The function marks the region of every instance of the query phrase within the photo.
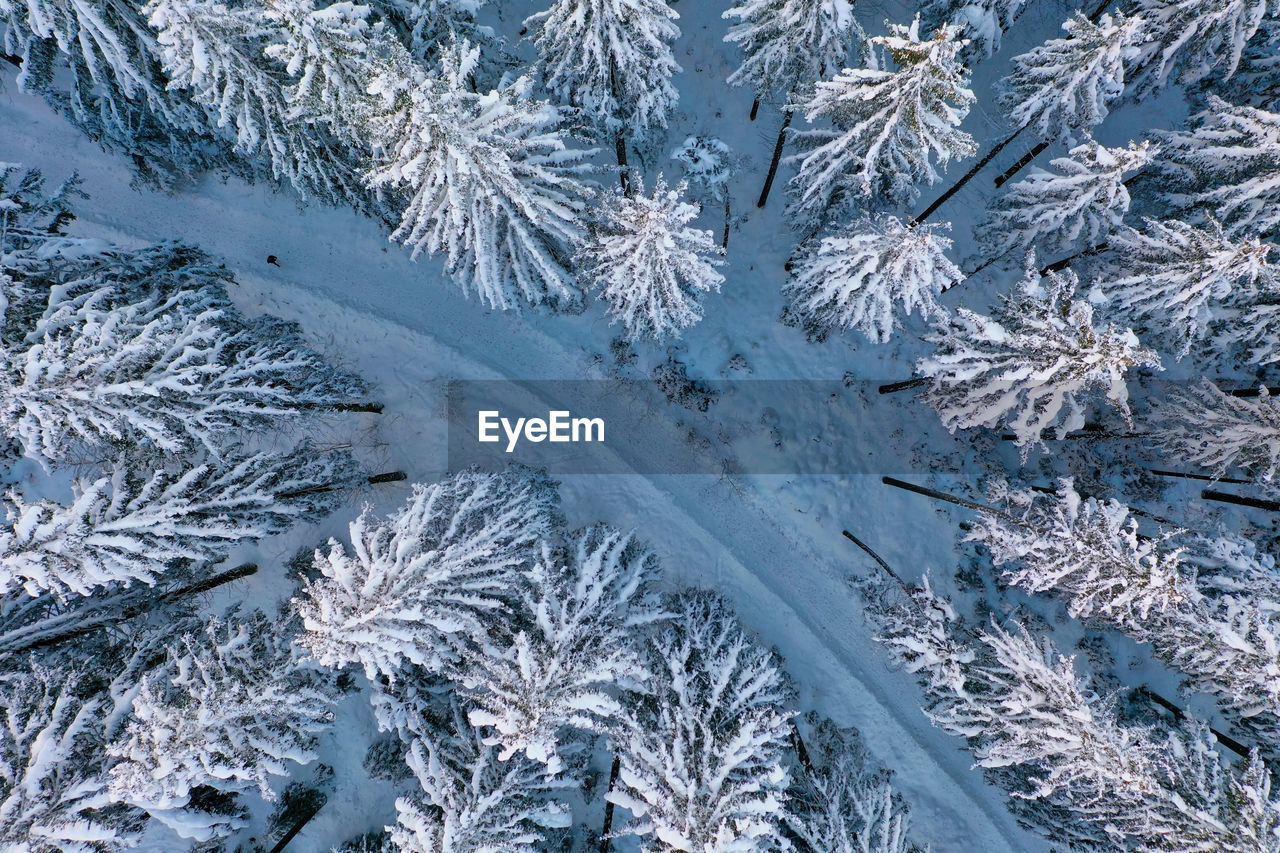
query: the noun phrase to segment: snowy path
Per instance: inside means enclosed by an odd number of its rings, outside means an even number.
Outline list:
[[[246,311],[266,311],[300,321],[316,344],[372,380],[387,411],[378,428],[390,466],[406,469],[411,480],[435,478],[444,469],[443,379],[456,378],[580,378],[591,375],[591,355],[603,350],[610,335],[598,310],[578,317],[514,316],[482,311],[439,280],[433,263],[412,264],[367,221],[341,211],[299,208],[291,198],[260,187],[210,182],[177,197],[130,189],[128,171],[34,100],[10,90],[0,94],[0,158],[42,168],[57,181],[72,167],[81,169],[90,198],[78,204],[77,232],[141,241],[179,238],[197,244],[232,267],[242,287],[233,296]],[[848,573],[866,571],[866,560],[838,535],[842,522],[861,531],[897,531],[890,541],[872,543],[891,561],[915,575],[930,561],[945,571],[953,532],[930,513],[862,478],[754,478],[745,494],[712,477],[563,477],[568,512],[573,523],[603,520],[630,527],[659,547],[669,578],[716,588],[732,600],[747,625],[779,648],[800,688],[803,703],[861,729],[874,755],[897,772],[897,784],[911,804],[919,838],[940,853],[1046,850],[1047,843],[1017,827],[994,790],[985,787],[959,743],[931,728],[919,709],[912,679],[887,669],[844,579]],[[342,822],[341,810],[334,807],[308,833]],[[281,270],[265,265],[267,254],[279,256]],[[376,495],[388,504],[399,500],[401,492]]]

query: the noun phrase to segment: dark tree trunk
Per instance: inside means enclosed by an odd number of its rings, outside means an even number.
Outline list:
[[[55,616],[10,632],[0,638],[0,654],[12,654],[59,645],[68,640],[114,625],[160,606],[204,593],[226,584],[256,574],[258,565],[249,563],[158,595],[151,595],[149,590],[112,596],[93,602],[79,610]]]
[[[625,194],[631,195],[631,185],[626,142],[621,132],[619,132],[614,141],[617,161],[620,168],[619,174],[621,187]]]
[[[749,121],[755,121],[757,117],[760,104],[760,100],[757,96],[753,101],[749,116]]]
[[[1207,475],[1172,471],[1148,468],[1147,471],[1151,474],[1164,477],[1196,480],[1203,481],[1228,483],[1249,485],[1250,481],[1238,478],[1222,477],[1216,477]]]
[[[621,122],[614,139],[615,152],[620,172],[620,183],[624,194],[630,195],[632,191],[628,160],[627,143],[622,128],[626,126]],[[615,58],[611,54],[609,62],[609,70],[610,90],[615,106],[618,102],[618,90],[616,66]]]
[[[762,192],[757,203],[758,207],[763,208],[766,204],[780,161],[785,143],[787,130],[793,117],[793,111],[789,109],[784,114],[783,122],[778,135]]]
[[[1068,267],[1074,261],[1080,258],[1097,254],[1105,250],[1108,244],[1104,242],[1057,261],[1051,263],[1042,268],[1039,272],[1040,276],[1045,276],[1051,273],[1060,271]]]
[[[370,413],[382,414],[384,408],[382,403],[369,402],[371,403],[340,403],[332,406],[330,410],[341,412]]]
[[[730,235],[731,215],[730,199],[727,194],[724,203],[724,211],[725,217],[724,222],[722,242],[722,249],[727,250]]]
[[[793,718],[790,723],[791,727],[791,740],[798,759],[801,765],[811,776],[815,775],[815,770],[798,726]]]
[[[1185,713],[1179,706],[1155,692],[1149,686],[1143,685],[1134,690],[1170,713],[1175,720],[1181,720],[1185,718]],[[1222,745],[1239,756],[1247,758],[1250,754],[1250,749],[1239,741],[1213,727],[1209,727],[1209,730]]]
[[[609,853],[611,842],[610,834],[612,829],[614,810],[614,803],[606,800],[601,834],[600,853]],[[606,796],[612,789],[617,780],[620,770],[620,758],[615,756],[612,763],[606,792]]]
[[[888,394],[923,386],[929,383],[928,377],[917,377],[911,379],[880,385],[877,391],[881,394]]]
[[[1042,152],[1049,146],[1049,142],[1042,140],[1003,173],[995,179],[994,183],[997,188],[1002,186],[1022,169],[1029,164]]]
[[[1016,139],[1029,125],[1023,125],[999,142],[956,182],[915,218],[910,222],[913,226],[924,221],[964,186],[985,166],[1006,147]]]
[[[936,490],[886,476],[881,478],[883,484],[954,504],[970,509],[988,514],[997,516],[1014,523],[1025,526],[1025,522],[1010,514],[990,506],[955,496]]]
[[[271,849],[268,853],[281,853],[299,832],[320,812],[327,800],[322,793],[318,803],[299,818]]]
[[[1221,492],[1216,490],[1204,490],[1201,495],[1202,499],[1215,501],[1275,512],[1280,512],[1280,502],[1254,498]]]
[[[879,566],[905,590],[910,591],[915,588],[909,584],[890,567],[879,555],[860,539],[846,529],[841,534],[871,557]]]
[[[301,489],[294,490],[278,494],[277,498],[282,500],[293,499],[315,494],[321,494],[349,487],[352,483],[348,482],[334,481],[336,482],[325,483]],[[405,480],[408,476],[403,472],[395,471],[378,474],[366,477],[366,482],[371,485]]]

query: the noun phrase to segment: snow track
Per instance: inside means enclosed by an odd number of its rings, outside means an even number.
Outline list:
[[[377,424],[389,465],[407,471],[411,481],[437,478],[445,468],[444,380],[448,379],[523,378],[581,378],[598,374],[592,360],[611,336],[597,307],[578,317],[518,316],[487,311],[463,298],[433,262],[414,264],[369,221],[344,211],[299,207],[293,199],[264,187],[209,181],[175,197],[132,187],[125,163],[102,152],[37,100],[14,91],[9,74],[0,97],[0,158],[40,168],[55,182],[77,167],[90,198],[79,202],[75,233],[138,242],[179,239],[199,246],[230,266],[240,284],[231,296],[248,313],[268,312],[301,322],[314,345],[371,380],[387,413]],[[569,520],[575,525],[601,520],[632,529],[659,549],[668,579],[714,588],[732,600],[746,626],[780,649],[801,693],[801,703],[861,729],[873,754],[896,772],[896,783],[911,805],[917,838],[938,853],[996,853],[1047,850],[1046,842],[1018,827],[995,790],[985,786],[957,741],[933,729],[918,707],[919,694],[911,677],[888,670],[847,582],[848,575],[870,571],[870,562],[839,536],[842,523],[868,538],[905,575],[919,574],[930,561],[946,572],[953,530],[900,495],[885,493],[875,477],[747,478],[733,483],[710,476],[656,477],[562,477]],[[339,834],[365,822],[369,814],[344,816],[337,801],[304,834],[313,850],[342,839],[321,837],[327,828]],[[402,499],[403,491],[392,489],[374,495],[382,510]],[[876,541],[876,531],[897,531],[898,543]],[[280,258],[280,270],[265,264],[269,253]]]

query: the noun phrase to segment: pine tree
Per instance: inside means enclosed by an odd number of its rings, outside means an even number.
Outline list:
[[[216,455],[242,431],[264,429],[301,416],[305,411],[349,401],[363,392],[363,383],[352,374],[334,369],[303,343],[299,327],[270,317],[246,322],[232,306],[224,289],[230,275],[195,249],[167,243],[135,251],[107,248],[67,262],[56,254],[62,238],[47,237],[31,247],[21,277],[0,282],[3,293],[3,327],[0,331],[0,426],[20,440],[30,455],[58,461],[75,452],[81,444],[143,445],[170,452],[200,447]]]
[[[1159,367],[1157,354],[1141,347],[1135,334],[1125,327],[1095,325],[1092,305],[1074,296],[1078,281],[1074,273],[1049,274],[1044,285],[1032,267],[1020,287],[1002,303],[993,318],[960,308],[952,320],[928,339],[938,350],[917,364],[917,371],[931,382],[924,398],[937,410],[948,429],[1003,426],[1011,431],[1025,456],[1049,428],[1059,437],[1084,425],[1086,397],[1100,393],[1129,421],[1128,393],[1123,374],[1133,366]]]
[[[143,825],[135,810],[113,806],[104,794],[103,720],[111,709],[109,703],[89,686],[90,679],[74,672],[55,669],[33,662],[29,668],[9,670],[0,676],[0,848],[9,851],[107,853],[135,845]]]
[[[930,38],[920,39],[918,17],[910,26],[892,25],[890,35],[870,39],[896,64],[897,71],[880,70],[876,53],[871,52],[867,69],[845,69],[832,80],[821,82],[803,108],[807,121],[829,120],[834,128],[796,133],[804,151],[790,158],[799,162],[799,171],[788,186],[793,199],[788,210],[796,221],[812,225],[821,224],[833,207],[873,196],[891,202],[912,198],[917,182],[934,183],[939,177],[936,167],[971,155],[977,150],[973,138],[957,129],[975,98],[968,86],[968,72],[956,57],[964,41],[955,39],[957,28],[945,25]]]
[[[918,669],[928,697],[927,711],[937,726],[968,740],[978,765],[1011,794],[1010,804],[1021,817],[1058,842],[1085,849],[1196,851],[1280,851],[1275,829],[1280,823],[1280,804],[1272,798],[1267,767],[1254,753],[1238,772],[1222,760],[1206,727],[1193,720],[1158,727],[1118,719],[1115,699],[1100,696],[1074,672],[1073,663],[1019,625],[1010,632],[994,626],[973,638],[951,614],[940,624],[927,614],[954,613],[946,603],[932,604],[935,594],[925,588],[896,605],[875,605],[886,643],[896,659]],[[969,646],[971,657],[963,666],[963,680],[957,684],[950,674],[932,675],[930,661],[955,660],[948,650],[957,641]],[[946,628],[938,644],[938,625]]]
[[[1013,491],[1000,484],[992,498],[1002,514],[985,511],[967,538],[987,546],[996,565],[1006,565],[1005,577],[1011,584],[1035,592],[1053,592],[1067,599],[1072,615],[1104,622],[1152,648],[1154,657],[1186,675],[1193,689],[1216,697],[1222,710],[1250,731],[1260,735],[1267,756],[1280,754],[1276,739],[1280,732],[1280,685],[1274,675],[1280,665],[1280,622],[1270,605],[1280,597],[1280,586],[1271,567],[1262,565],[1240,540],[1189,536],[1178,531],[1143,538],[1128,508],[1117,502],[1082,498],[1065,479],[1055,497],[1031,491]]]
[[[723,13],[722,18],[734,21],[723,41],[737,46],[744,56],[743,62],[727,79],[732,86],[750,85],[758,100],[779,97],[791,104],[820,81],[829,79],[845,68],[858,31],[848,0],[742,0]]]
[[[304,765],[315,760],[316,735],[330,725],[336,692],[325,675],[301,667],[294,661],[288,632],[259,611],[210,620],[202,635],[184,635],[170,650],[166,666],[144,678],[132,703],[133,718],[121,738],[109,747],[109,753],[120,760],[111,770],[110,793],[113,799],[139,807],[182,833],[186,822],[180,812],[191,803],[192,789],[205,784],[221,791],[255,790],[268,801],[276,798],[268,784],[272,776],[289,776],[291,764]]]
[[[699,191],[699,195],[719,201],[726,200],[728,193],[728,183],[733,173],[734,160],[732,149],[719,138],[706,136],[690,136],[672,154],[672,159],[680,162],[687,182]]]
[[[969,64],[979,59],[992,57],[1000,48],[1002,35],[1025,10],[1025,0],[925,0],[921,7],[922,24],[931,31],[948,24],[959,28],[959,34],[968,42],[959,55]]]
[[[621,831],[646,838],[646,850],[666,849],[696,851],[731,850],[747,852],[774,850],[789,775],[782,761],[790,733],[790,712],[783,709],[791,694],[776,658],[746,637],[722,602],[707,593],[692,593],[676,603],[674,621],[651,640],[649,665],[655,677],[646,685],[651,693],[625,709],[617,744],[621,772],[608,800],[629,811],[636,819]]]
[[[601,733],[620,709],[615,690],[640,687],[649,677],[641,662],[635,638],[640,629],[663,616],[651,587],[656,575],[655,558],[628,535],[599,526],[578,533],[564,554],[544,545],[542,558],[531,567],[513,643],[500,657],[488,656],[466,660],[456,677],[474,708],[469,715],[470,723],[495,731],[484,743],[500,747],[499,761],[520,753],[547,766],[548,773],[559,773],[564,764],[557,750],[565,728]]]
[[[384,521],[375,520],[368,509],[350,525],[351,551],[331,539],[327,553],[317,550],[314,567],[322,577],[306,583],[305,596],[293,600],[306,628],[298,642],[325,666],[361,665],[371,679],[380,674],[394,679],[406,662],[438,672],[457,658],[460,643],[477,642],[485,654],[489,615],[503,612],[515,598],[521,574],[536,557],[538,542],[549,535],[558,519],[558,498],[551,483],[542,477],[515,469],[501,474],[485,474],[470,469],[432,486],[416,485],[407,504]]]
[[[1263,18],[1255,35],[1246,45],[1241,55],[1238,70],[1227,81],[1209,79],[1201,81],[1196,88],[1201,91],[1213,91],[1231,103],[1257,107],[1273,112],[1280,111],[1280,65],[1280,16]]]
[[[828,720],[821,720],[804,740],[808,762],[801,762],[801,773],[785,811],[785,823],[803,850],[828,853],[923,853],[909,838],[910,819],[906,805],[894,790],[887,773],[868,770],[856,730],[838,728]]]
[[[183,565],[220,562],[239,542],[260,538],[332,510],[339,499],[335,487],[354,482],[354,462],[347,452],[318,452],[305,443],[291,454],[270,452],[229,457],[220,464],[184,461],[150,468],[131,460],[120,460],[103,477],[77,481],[74,500],[65,506],[48,499],[26,502],[15,491],[8,495],[6,514],[10,527],[0,533],[0,594],[22,588],[32,597],[45,589],[64,597],[88,594],[112,584],[155,583],[161,576]]]
[[[1224,79],[1232,76],[1239,65],[1246,45],[1257,31],[1266,15],[1280,15],[1280,5],[1273,0],[1140,0],[1137,13],[1144,19],[1146,36],[1132,62],[1135,96],[1146,96],[1165,87],[1174,76],[1181,84],[1192,84],[1215,72]]]
[[[721,253],[711,232],[689,226],[701,211],[699,205],[683,199],[688,187],[685,181],[670,189],[660,175],[651,195],[645,195],[642,181],[635,179],[635,192],[630,194],[618,190],[605,199],[602,213],[578,248],[575,260],[583,280],[607,302],[615,323],[621,321],[629,339],[651,338],[660,341],[700,321],[703,312],[695,297],[698,291],[717,291],[724,278],[714,269],[723,262],[716,256]]]
[[[1157,448],[1174,459],[1206,469],[1218,477],[1235,468],[1247,473],[1251,478],[1264,483],[1272,483],[1280,466],[1280,406],[1264,385],[1255,399],[1229,395],[1207,380],[1198,385],[1173,391],[1164,402],[1158,404],[1157,415],[1151,422],[1152,438]]]
[[[587,170],[584,158],[593,152],[568,149],[558,128],[559,114],[550,104],[529,98],[531,79],[522,76],[504,88],[477,95],[467,80],[477,66],[479,51],[463,41],[442,52],[439,77],[405,80],[381,78],[370,81],[371,91],[387,100],[388,108],[371,123],[371,138],[387,141],[369,179],[374,188],[404,189],[411,195],[393,237],[412,249],[413,256],[442,254],[449,271],[487,306],[513,308],[520,297],[531,303],[574,304],[580,298],[567,265],[568,248],[579,238],[588,191],[580,180]]]
[[[415,60],[431,65],[438,63],[442,51],[455,41],[465,41],[480,48],[481,57],[476,79],[477,89],[488,90],[497,86],[503,73],[512,69],[518,64],[511,55],[503,38],[490,27],[478,23],[477,16],[488,0],[374,0],[369,4],[400,31],[402,41]]]
[[[501,851],[505,853],[532,853],[552,849],[546,833],[569,826],[573,818],[565,804],[554,797],[558,789],[574,783],[549,780],[543,766],[520,755],[501,761],[496,748],[485,743],[483,736],[466,722],[465,710],[454,700],[445,698],[435,720],[423,720],[406,759],[422,790],[418,796],[397,799],[398,825],[389,828],[392,842],[401,853],[444,853],[448,851]]]
[[[372,7],[345,3],[319,7],[315,0],[271,0],[262,10],[263,23],[272,28],[273,40],[262,52],[282,66],[288,77],[296,82],[283,88],[291,119],[328,129],[348,143],[363,147],[368,130],[368,105],[376,102],[367,91],[370,70],[381,57],[371,55],[391,40],[382,21],[370,21]]]
[[[946,255],[952,241],[941,234],[945,226],[929,225],[908,226],[895,217],[860,218],[833,235],[820,238],[793,266],[791,278],[784,290],[792,313],[813,337],[821,337],[833,330],[857,329],[874,342],[885,344],[900,327],[899,310],[910,316],[916,310],[924,319],[946,314],[936,297],[964,276]]]
[[[1233,106],[1210,94],[1207,109],[1196,117],[1194,130],[1160,133],[1162,156],[1158,163],[1162,176],[1163,197],[1174,209],[1194,220],[1198,217],[1212,216],[1222,222],[1232,236],[1268,236],[1280,228],[1280,114],[1245,106]]]
[[[671,48],[681,32],[675,22],[680,16],[663,0],[554,0],[549,8],[524,21],[540,57],[537,70],[545,88],[561,101],[580,109],[599,131],[613,138],[625,131],[643,139],[657,127],[665,127],[679,95],[670,80],[680,70]]]
[[[229,144],[206,111],[169,86],[169,81],[161,71],[162,49],[135,4],[121,0],[99,0],[90,4],[73,0],[8,0],[0,4],[0,51],[22,59],[17,82],[23,90],[39,94],[92,139],[125,155],[144,181],[167,187],[196,178],[203,170],[244,166],[233,161]]]
[[[1069,479],[1061,480],[1056,500],[1032,491],[1017,491],[1000,482],[993,488],[990,502],[1018,520],[984,511],[965,539],[978,542],[989,550],[996,565],[1017,564],[1005,575],[1010,583],[1033,592],[1054,591],[1068,599],[1070,616],[1083,617],[1097,615],[1121,624],[1142,622],[1195,598],[1194,587],[1183,574],[1178,550],[1167,546],[1167,537],[1143,537],[1138,534],[1138,525],[1127,507],[1117,502],[1082,498]]]
[[[313,124],[296,119],[286,99],[287,79],[267,56],[276,29],[259,4],[230,6],[216,0],[153,0],[143,9],[158,36],[164,68],[173,87],[189,90],[189,97],[215,114],[219,125],[234,129],[237,151],[269,162],[274,179],[288,183],[305,198],[315,198],[330,204],[352,205],[364,211],[377,208],[361,184],[366,155],[339,142]]]
[[[20,164],[0,163],[0,250],[3,254],[6,272],[18,272],[28,276],[31,268],[39,268],[40,262],[31,251],[36,246],[57,251],[51,244],[65,245],[66,238],[61,235],[74,217],[70,200],[72,196],[84,196],[79,187],[81,180],[75,172],[51,192],[47,191],[45,178],[39,169],[24,169]],[[76,241],[82,247],[87,241]],[[52,253],[45,250],[42,255]]]
[[[1068,37],[1051,40],[1013,59],[1013,72],[1003,79],[999,105],[1017,127],[1032,127],[1041,138],[1072,144],[1089,136],[1090,130],[1107,116],[1110,106],[1124,92],[1126,61],[1132,57],[1144,33],[1144,21],[1139,17],[1102,15],[1096,24],[1079,12],[1062,25]]]
[[[1099,245],[1120,226],[1130,204],[1130,197],[1123,181],[1126,174],[1142,168],[1155,154],[1148,142],[1130,143],[1128,148],[1105,148],[1092,140],[1070,150],[1069,156],[1050,161],[1057,173],[1034,169],[1029,176],[1013,185],[994,204],[985,223],[978,230],[986,250],[995,258],[1035,246],[1057,253]]]
[[[1146,219],[1141,230],[1123,227],[1108,236],[1109,259],[1095,287],[1127,316],[1147,319],[1149,326],[1175,341],[1180,354],[1185,354],[1195,340],[1204,338],[1215,320],[1238,326],[1249,322],[1248,304],[1278,275],[1266,261],[1271,247],[1255,238],[1233,239],[1225,234],[1220,224],[1210,218],[1203,228],[1175,220],[1161,221]]]

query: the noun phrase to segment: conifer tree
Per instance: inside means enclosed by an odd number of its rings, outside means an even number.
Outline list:
[[[1025,0],[926,0],[921,6],[922,24],[931,31],[948,24],[958,27],[960,35],[968,42],[959,54],[969,65],[981,58],[989,58],[1000,49],[1003,34],[1025,10]]]
[[[526,302],[574,305],[580,297],[566,260],[581,231],[588,192],[582,181],[589,153],[567,148],[558,127],[560,114],[549,104],[529,98],[532,80],[522,76],[503,88],[484,93],[473,92],[468,81],[480,58],[477,49],[462,41],[441,52],[439,76],[392,80],[382,76],[368,82],[373,92],[387,102],[383,112],[371,121],[371,138],[387,141],[368,179],[375,188],[402,189],[410,196],[393,237],[418,254],[440,255],[467,292],[474,291],[485,305],[507,309]]]
[[[144,677],[132,704],[133,718],[121,738],[109,747],[110,754],[121,760],[111,769],[110,792],[113,799],[139,807],[183,834],[187,821],[181,813],[191,802],[193,789],[204,784],[229,793],[255,789],[267,801],[276,798],[268,783],[272,776],[289,776],[291,765],[305,765],[315,760],[316,735],[331,723],[336,692],[326,675],[299,667],[293,658],[289,634],[259,611],[209,621],[201,635],[184,635],[171,649],[165,667]]]
[[[1010,804],[1022,818],[1058,842],[1086,849],[1163,850],[1280,851],[1275,829],[1280,823],[1280,804],[1272,797],[1268,769],[1254,752],[1239,770],[1230,766],[1216,750],[1208,728],[1191,719],[1174,726],[1120,720],[1114,697],[1099,696],[1074,670],[1073,662],[1020,626],[1007,630],[995,626],[974,635],[963,627],[948,604],[926,587],[896,603],[875,605],[884,640],[896,659],[915,670],[927,690],[927,711],[937,726],[968,740],[978,766],[1010,793]],[[968,648],[967,661],[958,663],[952,649],[957,642]]]
[[[371,679],[379,675],[394,679],[406,663],[439,673],[458,658],[459,650],[474,642],[487,653],[488,617],[504,612],[515,601],[521,574],[537,556],[538,543],[550,533],[558,518],[558,497],[546,478],[514,469],[498,475],[467,470],[437,484],[415,486],[407,504],[384,521],[375,520],[368,509],[350,525],[351,551],[332,539],[326,551],[316,550],[315,568],[322,576],[306,583],[304,596],[293,600],[305,627],[298,641],[320,664],[337,667],[359,663]]]
[[[953,319],[929,339],[938,350],[918,363],[917,371],[931,383],[924,396],[950,430],[980,426],[1009,428],[1025,456],[1050,428],[1060,437],[1084,425],[1086,398],[1100,394],[1129,422],[1128,393],[1123,374],[1135,366],[1159,367],[1157,354],[1142,347],[1131,329],[1095,324],[1092,305],[1074,295],[1079,281],[1072,272],[1050,274],[1042,285],[1037,270],[1029,268],[1023,284],[999,306],[994,318],[959,308]]]
[[[650,641],[649,666],[654,675],[647,686],[651,694],[635,700],[624,712],[617,744],[621,772],[607,800],[628,810],[636,819],[621,831],[645,838],[650,849],[763,851],[773,850],[789,775],[781,759],[789,738],[791,713],[783,709],[791,694],[776,658],[745,636],[722,602],[707,593],[691,593],[674,604],[675,618]]]
[[[660,341],[696,323],[703,316],[696,293],[718,290],[725,278],[715,269],[722,264],[712,232],[689,226],[701,211],[698,204],[683,200],[688,187],[685,181],[670,189],[660,175],[650,196],[645,194],[643,183],[637,177],[633,194],[616,191],[603,199],[604,209],[580,245],[576,257],[583,281],[607,303],[614,322],[621,322],[629,339],[651,338]]]
[[[812,337],[821,337],[833,330],[857,329],[874,342],[886,343],[900,326],[899,312],[910,315],[917,310],[922,318],[939,317],[945,313],[936,296],[963,278],[962,272],[945,256],[952,240],[942,235],[943,226],[922,224],[913,227],[887,215],[873,219],[861,218],[833,235],[819,238],[816,245],[805,252],[793,267],[790,280],[784,290],[792,312]]]
[[[727,80],[731,86],[750,85],[758,99],[781,98],[790,105],[819,81],[829,79],[845,68],[858,30],[848,0],[742,0],[722,14],[722,18],[734,21],[723,40],[737,46],[743,54],[743,61]]]
[[[519,755],[501,761],[496,747],[486,744],[483,735],[467,723],[465,711],[453,697],[444,697],[433,719],[422,720],[405,760],[422,788],[418,794],[397,799],[398,824],[389,828],[391,841],[401,853],[443,853],[447,851],[502,851],[506,853],[537,853],[552,848],[547,833],[570,826],[573,818],[566,804],[555,795],[573,781],[549,779],[542,765]]]
[[[1013,252],[1022,252],[1034,246],[1058,253],[1099,245],[1120,226],[1130,204],[1130,196],[1124,184],[1125,175],[1141,168],[1156,154],[1148,143],[1130,144],[1128,148],[1106,148],[1091,140],[1071,150],[1069,156],[1050,161],[1057,173],[1036,169],[1027,177],[1011,186],[994,204],[985,223],[978,229],[985,248],[994,258]]]
[[[787,804],[784,821],[802,850],[836,853],[924,853],[909,839],[910,817],[900,794],[895,792],[888,773],[869,770],[856,731],[837,728],[830,720],[821,720],[804,740],[808,761],[800,763],[800,777]]]
[[[896,67],[896,71],[881,70],[879,54],[872,52],[867,69],[845,69],[832,80],[821,82],[803,108],[809,123],[828,119],[834,127],[796,133],[803,150],[791,158],[799,163],[799,171],[788,187],[793,199],[788,210],[795,221],[819,226],[834,207],[870,197],[892,202],[911,198],[919,182],[931,184],[939,178],[937,167],[973,154],[977,147],[972,137],[957,129],[975,98],[968,86],[968,72],[956,57],[964,40],[956,40],[956,27],[944,26],[930,38],[920,38],[918,17],[908,26],[892,25],[889,35],[870,39]]]
[[[1159,162],[1164,199],[1177,211],[1193,221],[1210,215],[1221,222],[1232,236],[1268,236],[1280,229],[1280,114],[1252,107],[1232,105],[1210,94],[1207,109],[1196,117],[1193,130],[1160,133],[1161,155]]]
[[[351,401],[364,391],[357,376],[330,367],[317,352],[304,345],[298,326],[268,317],[246,322],[232,306],[224,289],[230,275],[195,249],[164,243],[132,252],[106,246],[69,261],[59,259],[60,238],[47,236],[30,247],[21,277],[0,281],[4,300],[0,361],[0,425],[20,440],[30,455],[58,461],[84,445],[139,445],[169,452],[200,448],[216,455],[239,434],[300,417],[306,411]]]
[[[354,463],[349,454],[339,451],[322,453],[305,444],[290,454],[268,452],[230,457],[220,462],[177,462],[148,469],[145,464],[123,459],[100,478],[77,481],[74,499],[66,506],[47,499],[26,502],[15,491],[8,495],[6,513],[10,527],[0,533],[0,593],[22,588],[31,596],[45,589],[61,596],[86,595],[112,584],[154,583],[167,572],[196,563],[217,563],[242,541],[260,538],[331,510],[339,498],[334,488],[354,483]]]
[[[967,538],[984,544],[1011,584],[1035,592],[1052,592],[1067,599],[1070,613],[1112,626],[1151,648],[1156,659],[1185,674],[1194,690],[1216,697],[1222,710],[1242,727],[1260,736],[1261,749],[1268,757],[1280,754],[1280,686],[1273,675],[1280,666],[1280,622],[1271,606],[1280,592],[1272,567],[1262,564],[1245,544],[1236,538],[1190,536],[1178,530],[1154,536],[1139,536],[1137,520],[1122,503],[1082,497],[1068,480],[1063,480],[1056,495],[1013,490],[999,483],[992,496],[996,512],[983,512]]]
[[[1249,307],[1263,291],[1274,289],[1278,273],[1267,261],[1271,246],[1255,238],[1233,239],[1225,234],[1220,224],[1211,219],[1202,227],[1175,220],[1161,221],[1146,219],[1141,230],[1123,227],[1108,236],[1109,258],[1095,287],[1127,316],[1145,319],[1150,328],[1173,340],[1180,354],[1185,354],[1196,340],[1205,338],[1214,323],[1237,327],[1251,322]]]
[[[104,719],[113,708],[88,685],[93,680],[75,672],[53,668],[34,662],[29,667],[10,670],[0,676],[0,848],[15,851],[67,851],[71,853],[108,853],[136,845],[144,825],[136,810],[113,805],[105,794]]]
[[[1280,406],[1265,385],[1260,388],[1258,396],[1252,399],[1225,393],[1216,385],[1206,380],[1199,384],[1173,391],[1163,403],[1159,403],[1151,428],[1156,446],[1171,458],[1200,467],[1220,476],[1232,470],[1238,470],[1263,483],[1272,483],[1280,466]]]
[[[1096,24],[1078,12],[1062,25],[1068,36],[1049,41],[1013,59],[1013,71],[1002,82],[1000,105],[1016,127],[1031,127],[1043,139],[1076,144],[1089,136],[1092,128],[1107,116],[1110,107],[1124,91],[1126,62],[1131,58],[1144,34],[1143,21],[1140,17],[1102,15]]]
[[[526,19],[525,24],[539,53],[538,71],[546,89],[563,102],[580,109],[603,135],[618,138],[620,146],[626,144],[621,135],[628,132],[643,139],[656,128],[664,128],[679,96],[670,78],[681,71],[671,47],[679,36],[678,15],[665,0],[553,0],[549,8]],[[618,165],[626,166],[624,154]]]
[[[1212,74],[1223,79],[1230,78],[1239,66],[1244,49],[1267,16],[1280,14],[1280,6],[1273,0],[1140,0],[1137,13],[1144,19],[1146,36],[1132,61],[1135,96],[1145,96],[1161,89],[1174,79],[1183,84],[1196,83]]]
[[[602,733],[620,710],[617,689],[640,689],[649,676],[640,659],[637,632],[664,615],[651,588],[656,572],[654,557],[629,536],[602,526],[579,532],[561,553],[544,544],[542,557],[531,567],[511,646],[500,655],[466,661],[455,676],[475,708],[468,713],[470,722],[496,734],[486,737],[486,744],[500,746],[499,759],[505,761],[518,752],[547,766],[548,773],[559,773],[564,764],[558,750],[565,728]]]
[[[287,78],[266,55],[276,32],[262,5],[229,5],[215,0],[152,0],[144,9],[151,27],[156,31],[164,68],[173,87],[188,90],[190,99],[210,109],[220,125],[234,129],[237,151],[269,162],[273,178],[287,183],[304,197],[369,210],[376,208],[360,180],[365,158],[361,152],[344,145],[313,124],[298,120],[286,100]]]
[[[162,71],[162,49],[136,4],[122,0],[99,0],[90,4],[73,0],[8,0],[0,4],[0,51],[20,59],[22,68],[16,81],[23,90],[39,94],[96,142],[124,154],[144,181],[166,187],[192,180],[205,170],[230,167],[243,170],[245,164],[235,162],[230,143],[206,110],[169,86],[170,80]]]

